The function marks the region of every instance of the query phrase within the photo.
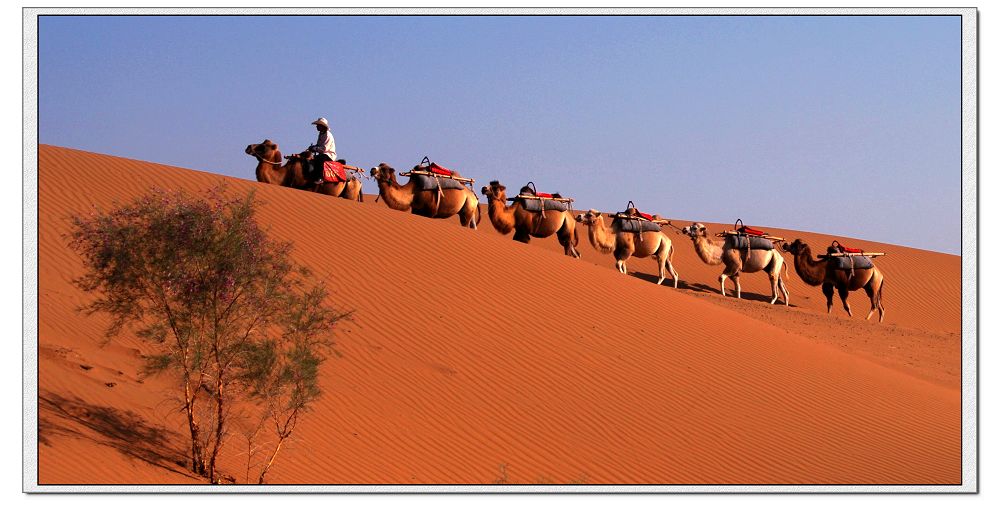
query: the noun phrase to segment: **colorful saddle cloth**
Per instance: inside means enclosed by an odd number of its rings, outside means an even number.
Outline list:
[[[323,181],[330,183],[339,183],[349,181],[343,163],[336,161],[325,161],[323,168]]]
[[[765,238],[750,236],[750,237],[739,235],[728,235],[725,240],[724,248],[728,248],[742,250],[746,250],[749,240],[749,248],[752,250],[770,250],[774,249],[773,242]]]

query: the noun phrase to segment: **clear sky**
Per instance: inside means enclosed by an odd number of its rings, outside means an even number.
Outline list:
[[[39,23],[39,142],[254,179],[254,161],[242,151],[247,145],[270,137],[287,154],[305,149],[317,136],[310,122],[321,115],[330,120],[339,155],[364,168],[385,161],[400,170],[414,166],[425,155],[484,184],[494,178],[514,189],[532,179],[542,192],[559,192],[577,199],[576,207],[619,211],[632,199],[640,209],[668,217],[788,228],[831,233],[957,254],[960,248],[961,116],[960,17],[460,17],[87,17],[42,17]]]

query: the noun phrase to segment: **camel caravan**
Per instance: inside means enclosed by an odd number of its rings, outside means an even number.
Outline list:
[[[628,274],[627,261],[632,258],[654,258],[658,267],[658,286],[670,275],[675,289],[679,286],[679,277],[673,263],[674,247],[663,227],[670,227],[689,238],[698,257],[707,265],[725,265],[718,279],[722,296],[727,298],[726,279],[732,279],[737,300],[742,298],[740,273],[764,272],[770,281],[772,306],[781,297],[785,305],[790,305],[786,282],[788,269],[781,251],[792,253],[795,271],[807,285],[820,286],[827,299],[828,314],[832,312],[834,289],[838,292],[848,316],[853,316],[847,298],[849,293],[863,288],[872,303],[866,321],[878,310],[880,323],[884,317],[882,298],[883,276],[872,259],[886,254],[845,247],[834,241],[824,254],[814,258],[809,246],[799,239],[785,244],[784,239],[744,225],[739,219],[732,229],[715,234],[722,242],[713,241],[706,225],[697,222],[681,229],[663,217],[640,212],[630,200],[623,212],[607,214],[592,209],[574,216],[573,200],[558,193],[539,193],[532,182],[527,182],[514,197],[508,197],[505,186],[494,180],[480,190],[487,202],[487,215],[494,228],[503,235],[512,233],[515,241],[523,243],[554,236],[568,257],[580,258],[578,224],[587,227],[588,240],[598,252],[614,255],[616,269],[623,274]],[[480,200],[472,187],[475,181],[425,158],[420,163],[400,175],[409,179],[404,185],[398,182],[395,169],[383,162],[369,171],[378,188],[376,202],[383,201],[389,208],[433,219],[447,219],[457,215],[461,226],[476,230],[481,222]],[[277,144],[268,139],[247,146],[245,152],[257,160],[256,181],[363,202],[361,178],[368,178],[364,170],[336,157],[335,146],[325,118],[313,122],[320,134],[316,144],[297,154],[283,156]]]

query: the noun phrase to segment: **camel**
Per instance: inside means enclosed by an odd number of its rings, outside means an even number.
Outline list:
[[[418,190],[415,183],[412,179],[402,186],[397,181],[394,168],[383,162],[371,170],[371,176],[378,182],[379,196],[392,209],[402,211],[410,210],[412,214],[430,218],[446,218],[458,215],[462,226],[476,229],[481,217],[478,198],[473,191],[465,187],[460,189],[428,190]]]
[[[264,183],[277,185],[315,192],[326,195],[334,196],[355,201],[363,202],[362,186],[360,180],[355,178],[348,181],[335,183],[327,182],[318,185],[314,182],[308,181],[305,176],[313,154],[307,151],[287,157],[287,162],[282,166],[282,156],[277,144],[266,138],[262,143],[248,145],[245,152],[258,160],[256,171],[257,181]]]
[[[488,200],[488,215],[495,229],[504,235],[514,231],[514,240],[527,244],[532,237],[544,239],[556,233],[559,242],[564,248],[565,254],[579,259],[581,255],[576,248],[579,240],[576,230],[576,222],[573,218],[571,211],[547,210],[543,213],[525,210],[521,200],[515,201],[511,206],[507,206],[506,187],[493,180],[488,187],[484,186],[481,191]],[[523,194],[534,194],[531,188],[526,186],[519,192]]]
[[[735,286],[737,299],[741,299],[741,288],[739,277],[741,272],[750,273],[761,271],[767,272],[771,284],[772,296],[770,304],[776,304],[779,288],[783,295],[785,306],[789,305],[789,299],[788,292],[781,274],[783,268],[787,279],[787,267],[784,262],[784,258],[778,249],[774,248],[770,250],[756,250],[736,249],[728,240],[721,245],[710,240],[708,230],[702,223],[695,223],[680,230],[691,238],[696,252],[703,262],[709,265],[725,264],[725,268],[719,278],[722,296],[726,297],[725,280],[732,277]]]
[[[786,243],[782,245],[782,249],[793,254],[795,270],[803,281],[812,286],[822,286],[822,291],[827,299],[828,314],[832,312],[834,289],[836,289],[849,316],[853,315],[847,300],[849,292],[863,287],[871,302],[871,308],[865,319],[869,320],[875,310],[879,310],[879,322],[883,322],[884,314],[884,308],[882,304],[882,290],[884,283],[884,275],[874,266],[869,269],[839,270],[826,260],[813,259],[810,247],[799,238],[790,244]]]
[[[599,251],[606,254],[613,253],[616,259],[616,268],[623,274],[627,273],[627,260],[633,256],[640,258],[653,256],[658,263],[659,278],[657,284],[662,284],[668,269],[673,279],[673,288],[678,288],[679,278],[672,264],[672,258],[674,251],[671,241],[663,231],[629,232],[619,231],[614,223],[610,229],[605,223],[603,213],[592,209],[576,216],[574,220],[588,226],[590,243]]]

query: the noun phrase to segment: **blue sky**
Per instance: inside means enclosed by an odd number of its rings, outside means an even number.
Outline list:
[[[39,24],[39,142],[204,170],[252,180],[254,163],[243,151],[246,145],[270,137],[287,153],[303,149],[316,138],[310,121],[321,115],[330,119],[340,155],[365,168],[384,161],[400,169],[413,166],[425,155],[483,183],[495,178],[514,188],[532,179],[541,190],[572,195],[580,207],[617,211],[632,199],[641,209],[670,217],[801,229],[958,253],[960,240],[961,58],[960,17],[190,17],[42,17]]]

